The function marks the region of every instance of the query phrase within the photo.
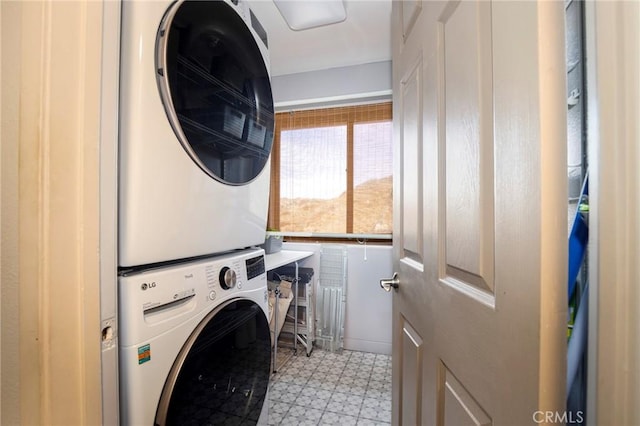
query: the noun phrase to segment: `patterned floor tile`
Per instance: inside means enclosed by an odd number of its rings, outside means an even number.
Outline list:
[[[318,425],[326,426],[325,425],[353,426],[357,425],[358,417],[356,416],[352,416],[342,415],[337,413],[329,412],[325,411]]]
[[[350,393],[354,395],[364,395],[366,392],[366,387],[361,387],[351,384],[338,383],[335,387],[334,390],[336,392],[346,393]]]
[[[347,404],[356,405],[360,406],[364,400],[364,396],[355,395],[351,393],[346,393],[334,392],[330,398],[330,402],[344,403]]]
[[[315,409],[296,405],[292,405],[290,409],[286,415],[289,416],[301,418],[305,418],[316,422],[317,423],[320,419],[323,413],[323,410]]]
[[[337,374],[334,370],[330,370],[326,372],[323,372],[317,371],[315,375],[315,376],[323,381],[336,383],[340,380],[341,376],[341,375],[338,371]]]
[[[367,389],[365,393],[365,398],[375,399],[382,400],[391,400],[391,391],[389,390],[385,390]]]
[[[316,409],[324,410],[329,401],[332,394],[331,392],[325,390],[312,388],[304,388],[301,392],[295,401],[295,404],[302,406],[305,406]]]
[[[367,357],[363,357],[361,363],[362,364],[369,365],[373,366],[375,362],[375,358]]]
[[[310,376],[298,376],[294,374],[290,373],[286,373],[288,374],[279,374],[276,380],[278,382],[288,383],[297,385],[301,386],[305,386]]]
[[[292,403],[296,398],[302,389],[302,386],[284,382],[275,382],[269,390],[269,396],[270,400],[288,403]]]
[[[369,385],[370,381],[371,380],[367,377],[356,377],[353,381],[353,383],[354,387],[358,387],[365,388]]]
[[[331,362],[345,362],[349,359],[349,355],[334,353],[326,353],[324,358],[322,359],[326,362],[330,361]]]
[[[306,365],[306,364],[305,360],[297,357],[293,357],[290,361],[287,362],[286,367],[285,365],[286,370],[298,370]]]
[[[296,405],[308,407],[312,407],[315,405],[313,405],[316,400],[316,399],[310,396],[302,395],[298,395],[295,401],[294,402]]]
[[[370,382],[384,382],[389,380],[389,378],[383,373],[372,373],[369,377]]]
[[[272,412],[270,410],[269,414],[268,423],[270,425],[279,425],[285,417],[286,413],[282,413]]]
[[[347,365],[342,372],[341,377],[360,377],[360,373],[357,368],[358,367],[351,367]]]
[[[345,360],[337,360],[335,361],[331,361],[331,366],[335,369],[341,371],[343,371],[346,366],[349,363]],[[325,362],[327,362],[326,359]]]
[[[355,425],[378,426],[389,425],[391,420],[391,356],[345,350],[338,354],[315,349],[310,356],[295,356],[276,374],[272,375],[269,394],[270,398],[269,425],[337,425],[344,426]]]
[[[382,400],[366,397],[365,397],[362,403],[362,407],[378,409],[384,410],[391,411],[391,401],[389,400]]]
[[[276,401],[270,400],[269,403],[269,414],[278,413],[282,415],[285,415],[289,409],[291,405],[287,403],[284,403]]]
[[[362,359],[365,354],[364,352],[356,351],[351,351],[350,359]]]
[[[327,376],[336,376],[338,379],[345,367],[337,367],[334,363],[329,365],[324,365],[317,367],[314,371],[314,375],[326,377]]]
[[[305,425],[314,426],[318,424],[318,421],[287,415],[280,423],[281,426],[294,426]]]
[[[316,388],[306,387],[300,392],[300,396],[305,396],[304,395],[313,397],[319,399],[325,399],[328,401],[332,394],[332,392],[325,390]]]
[[[364,405],[364,402],[360,411],[360,417],[366,419],[379,421],[386,422],[391,422],[391,410],[386,410],[382,408],[378,407],[369,407]]]
[[[390,425],[390,422],[383,422],[371,420],[369,419],[359,418],[357,424],[357,426],[386,426]]]
[[[275,382],[270,388],[271,391],[274,391],[279,392],[279,391],[291,393],[299,393],[303,388],[302,386],[290,383],[282,382]]]
[[[377,366],[375,364],[372,370],[372,375],[375,374],[379,374],[383,376],[386,374],[386,367],[382,366]]]
[[[373,365],[371,363],[370,365],[364,364],[360,364],[357,368],[359,375],[369,377],[370,373],[371,375]]]
[[[361,379],[357,376],[342,375],[337,383],[338,384],[352,385],[358,380],[360,380]]]
[[[308,381],[306,386],[329,391],[333,391],[336,387],[336,382],[324,380],[321,376],[312,376]]]
[[[330,401],[325,408],[325,412],[332,412],[345,415],[353,416],[357,417],[361,409],[361,404],[355,404],[341,403],[333,401]]]
[[[362,402],[364,398],[361,396],[350,394],[335,392],[331,397],[325,411],[333,412],[357,417],[361,408]]]
[[[299,395],[294,402],[297,406],[305,407],[310,409],[323,410],[325,409],[329,400],[327,399],[321,399],[305,396]]]
[[[369,384],[367,385],[367,389],[371,389],[382,390],[391,389],[388,382],[386,382],[383,380],[374,380],[373,377],[369,380]]]
[[[353,355],[349,357],[347,361],[347,364],[358,364],[362,363],[363,358],[360,356],[355,356]]]

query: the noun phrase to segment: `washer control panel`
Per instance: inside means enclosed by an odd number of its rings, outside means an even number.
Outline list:
[[[224,266],[220,272],[219,279],[220,284],[223,289],[227,290],[235,287],[237,280],[237,273],[231,268]]]
[[[249,249],[239,252],[235,252],[215,257],[124,274],[119,277],[119,301],[122,320],[129,324],[136,323],[138,325],[127,328],[123,337],[125,341],[137,335],[136,339],[151,332],[148,326],[164,328],[183,321],[186,315],[192,315],[231,298],[238,297],[242,294],[250,295],[259,290],[260,301],[267,286],[263,249]]]
[[[220,296],[229,294],[233,290],[242,290],[247,279],[247,272],[244,266],[244,258],[236,258],[222,261],[209,263],[205,265],[205,270],[208,292],[208,300],[214,300]]]
[[[265,273],[265,262],[264,255],[261,255],[247,259],[246,262],[247,276],[249,280],[254,278]]]

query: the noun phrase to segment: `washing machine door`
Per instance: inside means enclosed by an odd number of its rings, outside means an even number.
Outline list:
[[[259,175],[267,163],[273,142],[274,110],[269,74],[265,63],[266,47],[262,39],[254,35],[232,5],[224,1],[177,1],[166,13],[158,31],[156,47],[156,75],[160,93],[168,118],[178,139],[193,161],[206,173],[220,182],[233,185],[247,184]]]
[[[209,314],[194,331],[181,350],[165,383],[156,414],[155,424],[161,426],[165,425],[240,424],[257,423],[266,400],[271,365],[270,336],[268,321],[262,309],[255,303],[249,300],[235,300],[222,305]]]

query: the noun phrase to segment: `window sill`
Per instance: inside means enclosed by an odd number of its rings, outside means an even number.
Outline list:
[[[332,233],[300,232],[283,232],[269,231],[265,234],[268,236],[279,236],[283,237],[285,241],[298,241],[315,242],[319,241],[328,242],[347,242],[391,244],[393,238],[392,234],[380,234]]]

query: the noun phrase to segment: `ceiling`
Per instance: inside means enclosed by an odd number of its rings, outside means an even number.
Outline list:
[[[282,75],[391,60],[391,41],[390,37],[391,15],[391,0],[344,0],[347,17],[343,22],[295,32],[289,28],[272,0],[249,0],[250,7],[268,33],[272,76]],[[295,1],[310,1],[308,0],[291,0]]]

